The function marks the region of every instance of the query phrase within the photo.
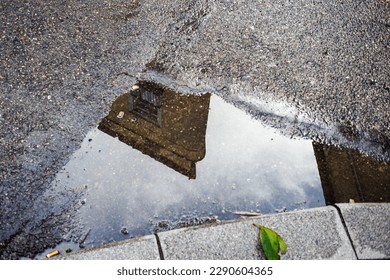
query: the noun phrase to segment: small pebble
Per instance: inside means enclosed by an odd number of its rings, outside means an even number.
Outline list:
[[[122,234],[127,235],[129,233],[127,228],[126,227],[122,227],[120,231]]]

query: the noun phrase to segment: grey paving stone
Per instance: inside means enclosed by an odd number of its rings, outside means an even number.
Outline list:
[[[141,238],[132,240],[113,243],[108,244],[104,246],[85,250],[69,254],[65,256],[60,256],[53,259],[70,260],[159,260],[160,258],[157,245],[156,240],[154,236],[146,236]]]
[[[354,252],[336,209],[332,207],[324,207],[315,209],[264,216],[204,227],[189,228],[160,233],[158,234],[165,259],[261,259],[265,259],[258,247],[258,229],[253,226],[254,222],[273,229],[282,236],[288,246],[288,252],[281,259],[356,259]]]
[[[381,204],[377,203],[364,203],[360,204],[337,204],[341,211],[344,220],[356,251],[357,257],[360,259],[390,259],[390,203],[385,203]]]

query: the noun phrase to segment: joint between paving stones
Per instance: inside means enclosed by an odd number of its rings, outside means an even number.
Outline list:
[[[159,254],[161,260],[165,260],[165,259],[162,248],[161,243],[159,237],[157,233],[154,234],[154,235],[156,239],[156,243],[158,248]]]
[[[336,205],[328,205],[335,208],[340,218],[340,219],[345,231],[351,245],[353,251],[356,258],[357,259],[359,259],[358,255],[356,251],[355,246],[351,237],[347,226],[343,216],[340,208]]]

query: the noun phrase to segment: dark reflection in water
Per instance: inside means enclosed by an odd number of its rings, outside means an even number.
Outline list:
[[[113,103],[109,115],[101,121],[98,128],[110,135],[148,155],[192,179],[196,179],[196,162],[203,159],[206,151],[205,140],[210,98],[210,93],[199,96],[193,95],[180,95],[168,89],[163,89],[153,84],[140,82],[139,87],[120,97]]]
[[[385,162],[378,161],[355,150],[343,149],[328,145],[313,143],[315,154],[317,161],[326,203],[331,204],[349,202],[351,198],[356,202],[390,202],[390,165]]]
[[[57,177],[54,188],[61,192],[86,186],[85,197],[76,218],[82,231],[90,229],[85,245],[89,246],[142,234],[151,234],[157,227],[164,229],[171,225],[202,220],[202,217],[218,216],[220,220],[238,218],[231,212],[240,211],[270,213],[322,206],[339,202],[358,201],[389,201],[389,168],[387,163],[381,163],[355,152],[313,143],[309,140],[291,138],[282,135],[275,129],[263,125],[232,105],[213,95],[183,95],[153,84],[140,82],[138,87],[118,98],[113,104],[109,115],[102,120],[98,128],[88,134],[80,149]],[[57,196],[49,193],[52,202],[52,198]]]

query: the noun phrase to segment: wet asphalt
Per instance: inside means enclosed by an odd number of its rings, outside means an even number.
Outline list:
[[[72,216],[78,205],[78,192],[63,194],[69,202],[67,208],[53,212],[50,201],[40,202],[39,197],[46,191],[57,173],[66,163],[73,152],[78,149],[85,135],[108,113],[112,101],[125,92],[139,78],[155,79],[173,88],[217,94],[255,117],[289,135],[306,137],[321,142],[357,148],[379,158],[389,158],[390,80],[389,52],[390,2],[385,0],[343,1],[332,0],[270,1],[209,1],[205,0],[181,1],[126,1],[122,0],[74,1],[22,1],[3,0],[0,6],[0,259],[32,258],[36,254],[62,240],[71,227]]]

